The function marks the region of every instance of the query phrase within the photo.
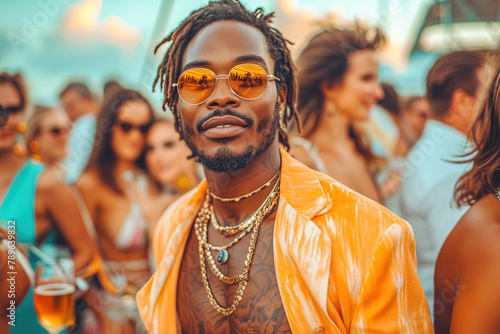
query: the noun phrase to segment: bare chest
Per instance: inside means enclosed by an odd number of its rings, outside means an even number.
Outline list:
[[[275,214],[273,213],[262,223],[257,241],[254,255],[249,274],[249,280],[241,301],[234,313],[228,316],[221,315],[211,304],[210,299],[207,295],[207,290],[202,281],[198,243],[194,230],[191,231],[185,250],[180,270],[178,284],[177,309],[183,333],[291,333],[277,284],[273,255],[273,233]],[[229,258],[225,264],[217,264],[220,271],[227,276],[234,276],[242,274],[249,249],[251,236],[248,235],[228,250]],[[214,298],[220,306],[227,307],[232,304],[239,284],[228,285],[220,280],[215,276],[207,263],[206,270],[210,289]],[[221,236],[210,226],[208,233],[210,242],[216,245],[223,245],[233,241],[234,237],[225,238]],[[217,258],[217,251],[212,254]]]

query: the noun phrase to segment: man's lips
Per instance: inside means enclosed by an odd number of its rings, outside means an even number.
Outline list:
[[[230,115],[225,115],[223,116],[216,116],[212,117],[204,123],[202,125],[202,130],[204,131],[208,130],[212,128],[217,128],[219,129],[224,128],[228,128],[233,126],[242,127],[247,127],[248,123],[240,118]]]
[[[215,116],[211,118],[203,124],[201,128],[204,133],[204,135],[212,139],[218,139],[229,138],[237,136],[243,132],[249,125],[247,122],[237,117],[230,115],[226,115],[222,116]]]

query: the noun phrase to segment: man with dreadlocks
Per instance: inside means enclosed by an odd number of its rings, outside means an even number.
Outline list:
[[[432,333],[429,311],[417,274],[413,235],[408,224],[378,204],[354,192],[325,175],[309,169],[287,154],[286,124],[297,115],[295,107],[296,87],[293,66],[285,40],[280,32],[270,27],[271,15],[264,15],[262,8],[250,13],[238,0],[220,0],[195,11],[159,44],[172,42],[159,68],[157,80],[165,92],[164,104],[173,111],[177,129],[205,170],[206,180],[171,206],[163,215],[156,228],[153,248],[158,270],[137,295],[139,310],[148,330],[157,333]]]

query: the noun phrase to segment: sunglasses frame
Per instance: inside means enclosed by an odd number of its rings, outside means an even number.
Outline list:
[[[8,121],[10,114],[19,112],[22,110],[22,106],[18,106],[6,107],[0,104],[0,127],[2,127],[6,125]]]
[[[220,79],[228,79],[228,86],[233,94],[239,98],[250,101],[255,100],[261,97],[266,92],[269,82],[276,80],[279,82],[282,80],[271,74],[267,74],[266,70],[260,65],[251,63],[245,63],[236,65],[230,69],[229,73],[225,75],[217,75],[211,70],[207,68],[202,68],[200,67],[187,69],[180,74],[177,83],[172,84],[172,87],[176,87],[179,98],[185,103],[189,105],[200,105],[204,103],[213,96],[217,87],[218,81]],[[248,65],[257,66],[261,68],[266,75],[267,80],[266,83],[266,87],[262,94],[254,98],[248,99],[250,98],[245,98],[239,95],[234,91],[229,83],[229,77],[231,73],[235,68],[239,66],[243,66],[244,65]],[[202,102],[194,104],[188,102],[183,99],[180,93],[178,88],[180,79],[186,72],[191,71],[197,69],[208,70],[215,76],[216,81],[213,92],[204,100]]]
[[[123,133],[128,134],[134,129],[137,129],[142,135],[146,135],[149,130],[151,127],[152,123],[143,124],[138,126],[128,122],[123,122],[117,121],[116,124],[117,127],[118,125],[123,132]],[[131,127],[127,130],[124,129],[123,125],[130,125]],[[141,128],[146,130],[145,131],[141,130]]]
[[[3,110],[0,110],[0,127],[2,127],[6,125],[9,119],[10,114],[7,112]]]
[[[69,128],[61,127],[52,127],[46,131],[48,132],[46,133],[50,133],[51,135],[59,137],[60,136],[64,134],[69,134],[70,130]]]

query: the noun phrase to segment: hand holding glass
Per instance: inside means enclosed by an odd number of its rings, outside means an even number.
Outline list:
[[[74,276],[74,265],[72,261],[67,258],[62,260],[54,260],[40,261],[37,263],[34,293],[34,304],[36,313],[40,324],[52,334],[56,334],[72,325],[75,320],[75,300],[74,295],[75,291]]]

